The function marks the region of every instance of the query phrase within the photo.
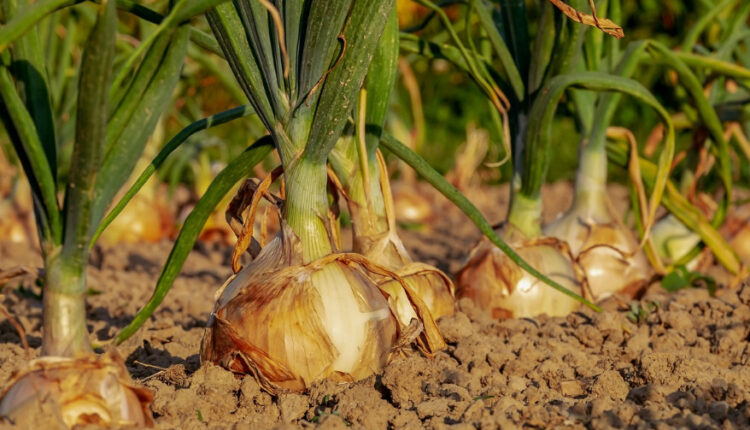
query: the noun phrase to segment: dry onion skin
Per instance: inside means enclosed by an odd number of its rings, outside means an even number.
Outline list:
[[[623,225],[613,219],[606,209],[594,210],[575,206],[570,211],[543,228],[546,235],[566,241],[585,273],[594,300],[601,300],[615,293],[622,293],[633,297],[646,286],[652,274],[651,266],[632,233]]]
[[[456,298],[470,298],[475,306],[487,312],[495,319],[533,317],[543,314],[550,316],[565,316],[579,308],[580,302],[550,287],[518,266],[484,236],[472,250],[467,262],[456,275]],[[567,252],[553,240],[539,239],[527,239],[514,228],[506,226],[498,231],[525,261],[535,268],[563,286],[579,295],[586,297],[585,279]]]
[[[451,280],[441,270],[426,264],[413,262],[396,271],[396,272],[420,298],[424,303],[435,321],[444,316],[454,315],[455,302],[454,297],[454,286]],[[398,281],[385,278],[378,284],[380,288],[389,294],[389,302],[394,309],[399,320],[403,324],[408,324],[412,319],[417,317],[412,304]]]
[[[425,303],[432,316],[436,320],[444,316],[448,316],[454,314],[454,285],[450,278],[440,270],[430,265],[412,261],[400,238],[396,234],[392,225],[388,231],[375,240],[366,240],[367,244],[359,250],[355,245],[355,250],[363,254],[366,258],[374,263],[388,268],[396,273]],[[378,278],[379,286],[390,294],[389,302],[395,307],[398,318],[404,324],[408,324],[410,320],[416,316],[410,301],[399,282],[388,276]]]
[[[129,375],[121,358],[113,352],[99,356],[89,355],[77,358],[45,357],[33,360],[25,369],[14,375],[0,398],[0,415],[22,428],[74,428],[78,426],[95,425],[103,427],[153,427],[153,419],[148,406],[154,398],[152,392],[146,388],[135,385]]]
[[[372,275],[387,276],[389,272],[356,254],[332,254],[307,264],[301,264],[298,239],[287,225],[283,225],[282,232],[263,248],[258,257],[227,282],[217,294],[217,301],[201,344],[201,360],[218,364],[236,373],[253,373],[264,389],[272,393],[303,390],[314,381],[326,378],[344,381],[356,381],[379,371],[404,345],[414,339],[422,351],[429,354],[444,347],[444,343],[431,316],[424,303],[404,282],[400,283],[411,303],[417,317],[408,325],[400,323],[388,300],[388,294],[381,290]],[[411,328],[415,323],[421,328],[417,337]]]

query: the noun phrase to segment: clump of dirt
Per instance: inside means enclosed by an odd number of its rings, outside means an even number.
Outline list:
[[[638,302],[623,301],[615,297],[604,303],[605,312],[595,313],[585,308],[564,318],[492,320],[466,301],[459,301],[457,314],[438,321],[449,347],[430,359],[415,352],[398,358],[378,374],[350,385],[324,381],[315,384],[304,394],[269,395],[250,377],[239,378],[217,366],[199,364],[198,352],[204,326],[212,308],[214,293],[229,274],[229,250],[200,245],[191,255],[170,294],[141,331],[118,348],[134,378],[156,392],[152,407],[158,428],[296,428],[314,425],[324,428],[506,428],[533,427],[594,428],[740,428],[750,426],[750,283],[735,289],[720,289],[715,298],[702,289],[691,289],[669,294],[654,284]],[[102,344],[114,336],[148,299],[171,244],[121,246],[99,250],[88,272],[91,290],[88,309],[92,342]],[[406,244],[415,257],[455,272],[479,234],[456,210],[446,210],[447,216],[430,230],[402,232]],[[30,278],[3,289],[2,303],[25,328],[31,356],[37,356],[41,341],[39,287]],[[28,360],[19,336],[8,321],[0,320],[0,387]],[[19,265],[40,267],[39,255],[21,246],[0,242],[0,269]],[[505,212],[497,206],[507,198],[507,189],[492,190],[486,194],[493,210],[485,212],[492,222],[501,220]],[[558,210],[569,205],[570,186],[556,185],[559,189],[547,188],[545,194],[555,196]]]

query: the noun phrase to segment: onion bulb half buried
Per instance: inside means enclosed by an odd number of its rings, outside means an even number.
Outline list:
[[[255,259],[227,282],[217,293],[217,300],[201,345],[201,359],[219,364],[235,373],[251,373],[258,379],[262,387],[272,393],[283,391],[302,391],[313,381],[329,378],[345,381],[359,380],[379,371],[391,358],[414,340],[422,351],[429,354],[444,347],[444,342],[424,302],[401,280],[400,284],[413,307],[416,317],[407,325],[399,322],[394,305],[389,304],[389,294],[380,288],[373,275],[397,277],[391,272],[357,254],[332,254],[307,264],[301,264],[298,238],[282,221],[282,230],[260,253]]]
[[[565,316],[579,307],[578,301],[552,288],[522,269],[484,236],[472,250],[467,262],[456,275],[456,298],[470,298],[475,306],[486,311],[496,319],[531,317],[543,314],[551,316]],[[564,244],[554,239],[546,238],[528,239],[516,229],[506,224],[496,231],[525,261],[545,275],[577,294],[586,296],[585,277],[572,259]]]
[[[33,360],[28,367],[14,375],[0,398],[0,416],[6,417],[21,428],[75,428],[79,426],[94,425],[102,427],[152,427],[153,419],[148,406],[154,397],[151,391],[133,383],[120,357],[113,352],[102,355],[86,355],[78,358],[46,357]]]

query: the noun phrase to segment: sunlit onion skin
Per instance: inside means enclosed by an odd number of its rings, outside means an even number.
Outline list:
[[[607,169],[606,152],[602,149],[597,149],[591,142],[581,150],[580,163],[576,179],[574,201],[570,210],[543,228],[547,236],[558,238],[566,242],[586,274],[593,300],[600,300],[618,292],[633,296],[644,289],[651,276],[652,271],[644,252],[640,249],[632,232],[623,225],[610,211],[607,202]]]
[[[153,419],[148,406],[153,399],[152,392],[133,383],[120,357],[112,352],[100,356],[88,355],[77,358],[46,357],[33,360],[27,368],[12,377],[0,400],[0,415],[10,418],[20,428],[32,428],[40,421],[46,426],[56,422],[58,428],[74,428],[78,426],[93,425],[104,427],[152,427]],[[57,415],[46,415],[40,420],[39,411],[52,412]]]
[[[212,314],[201,347],[201,359],[219,364],[237,373],[252,373],[269,392],[302,391],[313,381],[330,378],[347,381],[359,380],[380,370],[387,363],[399,342],[399,336],[404,326],[400,324],[384,293],[373,279],[367,262],[352,254],[333,254],[304,265],[299,262],[295,238],[288,227],[284,227],[279,235],[262,250],[257,259],[244,268],[219,291],[215,310]],[[416,312],[423,320],[426,334],[441,345],[442,340],[432,320],[422,302],[415,304],[424,310]]]
[[[426,264],[413,262],[404,266],[396,272],[424,302],[432,316],[436,320],[444,316],[453,315],[455,303],[454,298],[454,286],[450,279],[441,270]],[[398,282],[393,280],[383,279],[379,284],[380,288],[386,291],[389,295],[389,301],[394,309],[399,320],[403,324],[408,324],[411,319],[417,317],[411,303]]]
[[[531,317],[543,314],[551,316],[564,316],[577,309],[580,305],[576,300],[553,289],[517,266],[498,248],[484,236],[471,252],[466,264],[456,275],[456,298],[470,298],[475,306],[491,314],[495,319]],[[529,264],[552,279],[579,295],[583,294],[582,284],[570,258],[556,246],[542,243],[538,240],[529,240],[512,227],[505,227],[497,231],[516,251]]]

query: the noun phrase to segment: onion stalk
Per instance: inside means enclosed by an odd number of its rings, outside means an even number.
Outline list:
[[[401,348],[413,341],[428,354],[445,345],[425,304],[398,275],[358,254],[340,253],[329,213],[327,162],[351,112],[390,14],[395,13],[393,0],[315,0],[304,8],[301,2],[289,2],[283,16],[268,2],[241,2],[221,4],[208,13],[209,22],[234,73],[258,115],[270,133],[281,160],[285,189],[280,233],[248,264],[217,293],[217,301],[202,342],[201,359],[219,364],[237,373],[253,373],[267,391],[302,390],[318,379],[357,380],[378,371]],[[410,301],[416,317],[407,323],[400,321],[381,286],[382,278],[397,281]],[[251,226],[252,214],[244,220]],[[248,244],[241,237],[237,244]]]

